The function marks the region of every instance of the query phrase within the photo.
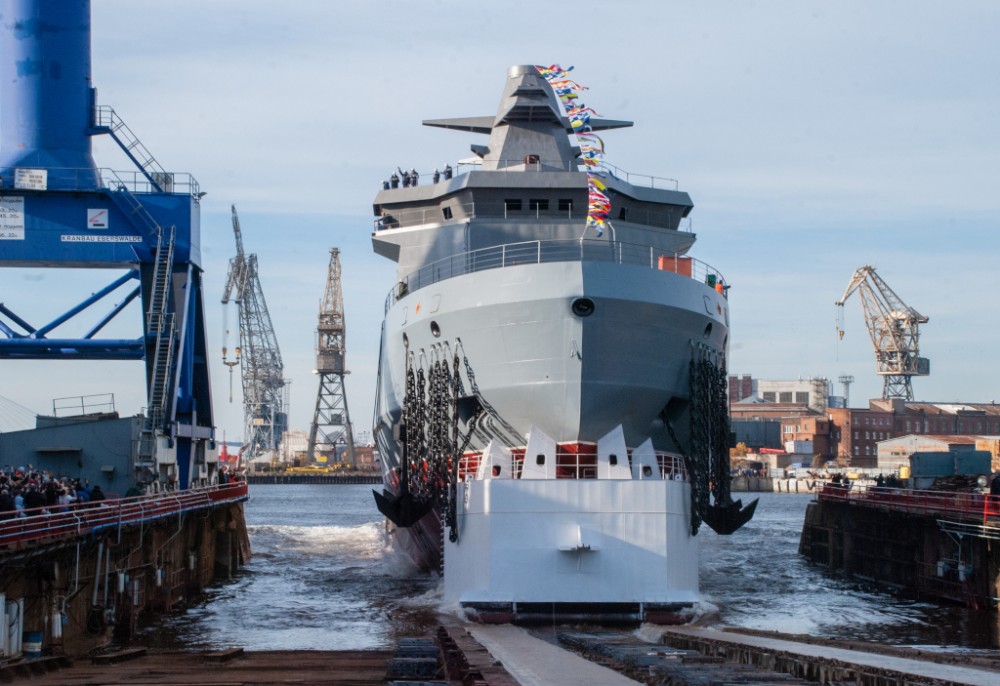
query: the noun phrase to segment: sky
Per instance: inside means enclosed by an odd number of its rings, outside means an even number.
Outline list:
[[[469,145],[485,141],[476,135],[422,127],[423,119],[495,114],[508,66],[519,64],[574,64],[574,79],[589,88],[582,100],[606,117],[634,120],[635,127],[605,134],[606,161],[631,172],[676,178],[693,199],[694,256],[718,269],[732,286],[730,372],[766,379],[831,378],[852,374],[851,406],[880,396],[882,387],[857,295],[843,309],[845,337],[838,339],[836,305],[856,268],[871,264],[906,303],[930,318],[921,329],[920,354],[931,359],[931,375],[912,382],[917,400],[980,402],[1000,401],[1000,275],[1000,42],[1000,2],[963,0],[945,4],[918,0],[646,1],[547,3],[535,1],[405,0],[267,0],[93,0],[92,65],[99,103],[112,106],[168,171],[193,173],[207,194],[202,202],[202,246],[216,426],[232,440],[242,436],[241,386],[235,377],[232,403],[221,351],[226,323],[233,330],[236,313],[225,315],[220,301],[234,244],[229,206],[237,205],[246,251],[258,255],[259,274],[290,384],[291,426],[308,430],[316,400],[315,329],[331,247],[340,248],[347,336],[347,399],[357,435],[370,431],[381,320],[395,265],[371,252],[372,199],[392,169],[416,167],[422,174],[469,156]],[[132,415],[146,404],[140,363],[0,362],[0,397],[46,414],[56,398],[113,392],[118,412]],[[83,270],[1,269],[0,301],[40,322],[62,312],[112,277]],[[111,140],[94,140],[98,167],[128,168]]]

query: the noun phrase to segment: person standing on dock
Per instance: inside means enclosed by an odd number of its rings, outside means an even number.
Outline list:
[[[0,520],[4,520],[12,518],[16,509],[15,506],[14,499],[9,493],[8,489],[5,488],[0,491]]]

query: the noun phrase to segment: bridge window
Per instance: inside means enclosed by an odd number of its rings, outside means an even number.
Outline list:
[[[452,208],[447,206],[442,209],[443,216],[445,220],[449,220],[453,218]]]
[[[523,203],[521,199],[505,199],[504,203],[506,211],[521,211]]]
[[[546,199],[529,199],[529,210],[536,211],[548,211],[549,205],[549,201]]]
[[[558,211],[571,211],[573,208],[573,203],[572,199],[558,199]]]
[[[628,208],[626,207],[621,207],[619,213],[618,218],[621,220],[627,220],[628,218]]]

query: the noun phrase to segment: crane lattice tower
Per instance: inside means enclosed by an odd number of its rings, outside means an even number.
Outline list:
[[[873,266],[864,266],[856,270],[843,295],[835,304],[842,309],[846,300],[857,290],[861,299],[867,327],[874,347],[878,374],[884,378],[882,399],[901,398],[907,401],[913,401],[911,377],[929,375],[930,360],[919,356],[919,324],[926,323],[930,319],[904,303],[901,299],[876,272]],[[842,324],[838,323],[838,331],[841,338],[844,333]]]
[[[341,271],[338,248],[330,248],[331,255],[324,295],[320,305],[317,332],[317,372],[319,383],[316,405],[310,430],[307,456],[310,460],[314,459],[317,449],[320,453],[333,454],[339,445],[345,446],[347,463],[352,467],[356,467],[352,425],[350,419],[344,381],[345,375],[349,373],[345,368],[345,324],[341,283]]]
[[[236,302],[238,309],[240,347],[235,353],[241,369],[244,411],[244,445],[242,453],[245,460],[250,461],[268,455],[275,456],[283,434],[287,429],[287,416],[282,359],[258,275],[256,254],[245,255],[237,210],[232,206],[232,222],[237,251],[236,255],[230,262],[222,303]],[[227,350],[223,348],[223,357],[227,361]]]

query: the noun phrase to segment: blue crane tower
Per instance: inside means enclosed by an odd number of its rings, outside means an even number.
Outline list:
[[[216,457],[207,350],[200,247],[200,199],[204,195],[191,175],[166,172],[112,108],[98,105],[91,78],[90,0],[2,0],[0,11],[0,267],[119,269],[122,275],[49,322],[32,322],[32,312],[17,312],[8,292],[0,298],[0,359],[85,360],[144,360],[147,395],[145,419],[131,457],[134,478],[185,487],[213,477]],[[92,155],[92,136],[110,135],[135,166],[129,173],[97,168]],[[141,303],[142,334],[135,338],[101,337],[101,331],[136,299]],[[99,321],[81,336],[63,336],[63,326],[85,311],[98,312]],[[108,307],[110,295],[121,299]]]

